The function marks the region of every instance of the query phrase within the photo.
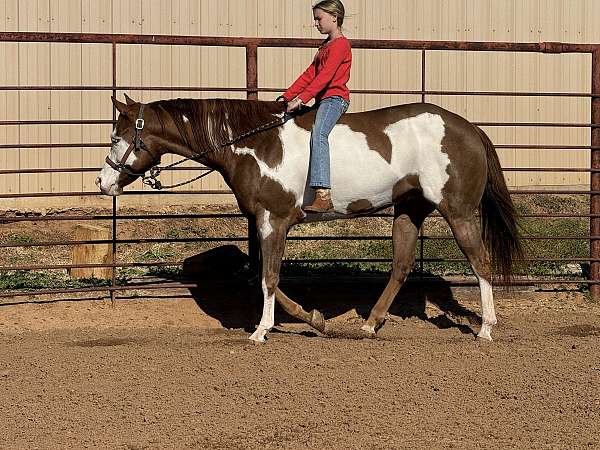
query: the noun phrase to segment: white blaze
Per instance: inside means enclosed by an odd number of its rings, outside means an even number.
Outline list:
[[[101,180],[101,186],[102,191],[110,195],[118,195],[123,191],[117,184],[119,176],[119,172],[105,162],[102,168],[99,176]],[[111,146],[108,157],[116,164],[120,163],[130,145],[130,143],[116,135],[114,129],[111,135],[111,141],[118,141]],[[131,151],[125,163],[126,165],[131,166],[135,163],[137,156]]]

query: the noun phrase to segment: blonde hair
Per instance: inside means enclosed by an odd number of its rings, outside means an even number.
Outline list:
[[[345,8],[340,0],[322,0],[313,5],[312,9],[320,9],[336,17],[338,27],[342,27],[345,15]]]

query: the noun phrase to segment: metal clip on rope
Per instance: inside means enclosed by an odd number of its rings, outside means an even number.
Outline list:
[[[163,168],[156,166],[151,168],[148,175],[143,176],[142,181],[145,184],[156,190],[161,190],[163,187],[161,182],[157,179],[161,172]]]

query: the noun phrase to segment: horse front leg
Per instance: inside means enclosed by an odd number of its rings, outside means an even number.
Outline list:
[[[318,310],[306,311],[297,303],[288,297],[278,288],[281,263],[284,252],[288,227],[286,221],[271,216],[266,210],[257,216],[257,227],[261,249],[262,267],[263,313],[256,331],[248,338],[256,342],[264,342],[267,333],[274,325],[274,303],[275,299],[290,316],[305,322],[321,332],[325,332],[325,320],[323,316]]]
[[[265,210],[258,214],[256,219],[260,245],[262,262],[261,282],[263,294],[263,308],[262,317],[256,330],[249,338],[250,340],[261,343],[265,341],[266,334],[271,330],[274,325],[275,293],[279,282],[279,275],[282,257],[284,252],[287,229],[284,222],[271,216],[269,211]]]

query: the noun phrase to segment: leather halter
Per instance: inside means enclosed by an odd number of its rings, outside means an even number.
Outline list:
[[[144,104],[140,104],[140,107],[137,118],[135,122],[135,134],[134,139],[129,146],[122,158],[120,162],[116,163],[107,155],[105,160],[107,164],[119,173],[124,173],[131,176],[137,177],[141,177],[145,175],[145,172],[139,173],[135,172],[125,164],[132,151],[144,150],[152,157],[153,167],[157,161],[155,157],[150,151],[146,145],[141,139],[141,133],[144,127],[145,123],[143,118]]]

